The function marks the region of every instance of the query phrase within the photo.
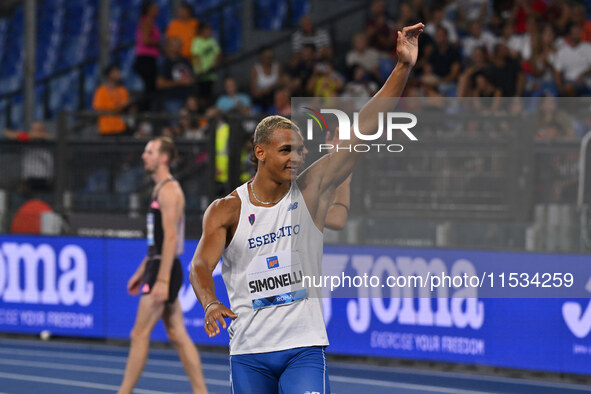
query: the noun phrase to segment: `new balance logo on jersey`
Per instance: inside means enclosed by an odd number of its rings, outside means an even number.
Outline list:
[[[293,202],[295,203],[290,204],[288,208],[288,212],[293,210],[297,209],[298,205],[298,202]]]

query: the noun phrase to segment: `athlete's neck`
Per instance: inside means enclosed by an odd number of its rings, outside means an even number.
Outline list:
[[[251,184],[251,188],[253,188],[257,198],[261,201],[266,202],[275,202],[281,199],[289,190],[291,186],[291,182],[279,183],[276,182],[267,177],[259,176],[258,172]],[[261,205],[257,203],[256,199],[251,198],[251,202],[255,203],[257,205]]]
[[[163,166],[160,166],[151,176],[156,185],[156,186],[167,179],[171,178],[171,175],[169,169]]]

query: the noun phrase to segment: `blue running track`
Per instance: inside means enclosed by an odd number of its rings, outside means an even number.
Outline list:
[[[85,393],[111,393],[116,391],[121,380],[126,360],[128,349],[124,347],[94,344],[2,338],[0,342],[0,393],[50,394]],[[334,362],[329,361],[329,370],[332,392],[336,394],[358,393],[369,394],[394,393],[447,393],[451,394],[484,393],[558,393],[563,394],[591,392],[591,386],[540,380],[522,379],[452,372],[428,371],[397,367],[372,366],[349,362]],[[190,386],[175,351],[164,349],[152,349],[146,368],[134,392],[139,394],[190,393]],[[230,393],[228,357],[217,353],[201,352],[206,382],[210,393]]]

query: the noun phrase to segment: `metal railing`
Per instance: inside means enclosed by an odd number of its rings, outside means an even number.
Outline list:
[[[564,251],[579,252],[589,250],[588,232],[584,223],[587,200],[577,208],[578,171],[587,166],[579,163],[581,145],[579,141],[537,141],[516,124],[510,128],[515,131],[499,139],[485,134],[465,139],[438,135],[422,136],[420,146],[395,155],[375,155],[361,161],[353,176],[350,221],[352,225],[340,234],[340,242],[433,246]],[[28,160],[29,173],[35,173],[35,162],[43,168],[49,152],[52,160],[53,173],[49,183],[52,189],[40,191],[36,196],[51,202],[55,211],[67,217],[71,214],[95,212],[109,213],[132,217],[138,216],[146,207],[152,185],[142,168],[141,155],[147,139],[134,137],[103,137],[98,134],[96,120],[98,112],[62,112],[59,116],[57,138],[53,141],[23,143],[4,140],[0,142],[0,170],[4,175],[0,181],[0,189],[10,190],[9,206],[13,210],[30,195],[23,194],[20,185],[24,179],[24,163]],[[244,156],[243,143],[253,132],[261,117],[233,115],[223,119],[209,119],[198,140],[175,137],[182,158],[173,169],[187,194],[187,215],[195,224],[190,235],[199,236],[201,215],[208,204],[218,196],[227,194],[240,184]],[[229,160],[227,183],[216,182],[215,149],[216,130],[223,120],[231,127],[227,151]],[[162,124],[179,121],[174,115],[141,114],[141,122],[150,122],[158,133]],[[564,240],[558,245],[551,235],[562,231]],[[465,114],[448,117],[450,122],[471,117]],[[516,119],[524,125],[533,120],[527,116]]]
[[[55,212],[63,218],[65,226],[62,231],[68,233],[69,218],[78,214],[91,213],[108,214],[124,218],[138,218],[147,210],[153,183],[145,172],[141,156],[149,137],[130,136],[100,136],[96,131],[97,117],[104,114],[88,112],[63,112],[59,114],[57,128],[58,132],[56,140],[24,142],[0,139],[0,171],[3,175],[0,180],[0,189],[8,192],[5,207],[0,207],[4,214],[4,231],[14,213],[23,203],[32,198],[39,198],[50,204]],[[212,119],[201,119],[202,124],[199,138],[175,138],[180,158],[172,165],[171,171],[181,184],[186,196],[187,235],[193,237],[200,236],[202,214],[207,206],[219,194],[219,187],[216,183],[215,148],[216,122]],[[156,130],[160,130],[163,123],[179,124],[179,118],[173,115],[142,114],[142,122],[150,122]]]

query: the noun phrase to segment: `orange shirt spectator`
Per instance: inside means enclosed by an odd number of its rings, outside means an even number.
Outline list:
[[[196,36],[198,26],[198,22],[193,15],[193,10],[190,4],[183,2],[179,7],[177,13],[177,19],[172,20],[168,26],[166,32],[166,36],[170,38],[177,38],[181,40],[182,44],[181,55],[191,61],[191,46],[193,38]]]
[[[105,72],[106,80],[105,84],[101,85],[95,92],[93,102],[93,108],[98,111],[106,111],[121,112],[129,103],[129,94],[126,88],[121,85],[121,74],[119,70],[116,66],[109,66]],[[100,135],[107,135],[120,134],[126,131],[126,124],[121,116],[106,115],[98,117],[98,126]]]
[[[581,26],[582,31],[581,40],[587,42],[591,42],[591,21],[587,20],[587,16],[585,6],[582,4],[571,5],[571,19],[574,24]]]

